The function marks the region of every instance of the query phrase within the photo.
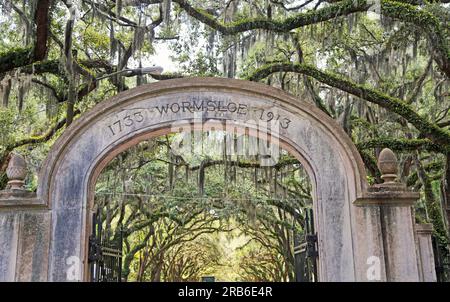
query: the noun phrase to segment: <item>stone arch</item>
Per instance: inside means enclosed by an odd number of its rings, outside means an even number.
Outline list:
[[[312,105],[302,101],[278,89],[262,84],[237,80],[213,78],[190,78],[163,81],[146,85],[121,93],[98,105],[75,121],[54,144],[41,170],[37,197],[47,205],[51,213],[51,221],[48,275],[48,281],[66,281],[67,258],[75,256],[82,260],[80,266],[86,259],[86,252],[88,202],[92,194],[92,187],[99,172],[114,155],[149,136],[170,132],[173,122],[183,121],[187,124],[200,120],[230,121],[240,128],[249,127],[249,119],[268,120],[267,112],[271,112],[285,123],[276,134],[270,129],[261,130],[279,139],[281,144],[295,155],[306,166],[315,187],[314,202],[319,241],[319,277],[321,281],[349,281],[364,280],[368,257],[375,255],[381,261],[382,279],[385,279],[383,246],[378,212],[355,206],[354,201],[365,197],[368,188],[364,166],[357,150],[349,138],[331,118]],[[190,110],[188,106],[197,106],[196,110]]]

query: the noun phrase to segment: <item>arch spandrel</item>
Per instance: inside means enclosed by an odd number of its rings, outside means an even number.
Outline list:
[[[265,120],[268,116],[263,113],[274,112],[283,123],[279,131],[262,129],[275,137],[306,166],[315,187],[315,200],[321,255],[320,269],[323,280],[350,280],[355,278],[353,260],[354,248],[352,238],[352,202],[363,195],[367,186],[363,163],[355,147],[347,136],[334,121],[318,109],[278,89],[261,84],[236,80],[212,78],[192,78],[171,80],[145,85],[120,94],[98,105],[73,123],[56,142],[50,153],[41,173],[38,195],[51,206],[53,223],[50,253],[49,280],[61,280],[65,278],[65,258],[75,255],[85,258],[86,219],[89,195],[92,180],[114,153],[154,134],[172,132],[174,123],[194,124],[197,120],[230,123],[242,128],[252,127],[251,120]],[[222,105],[208,107],[208,100]],[[191,112],[189,104],[199,107]],[[206,108],[200,107],[202,101]]]

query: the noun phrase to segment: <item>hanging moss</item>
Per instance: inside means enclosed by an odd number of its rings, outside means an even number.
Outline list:
[[[419,177],[421,180],[424,189],[424,193],[425,197],[426,207],[429,218],[433,224],[434,229],[434,233],[438,240],[441,246],[445,247],[448,246],[448,237],[441,210],[441,207],[438,201],[435,197],[431,180],[428,176],[420,177],[422,173],[419,173]]]
[[[21,68],[21,71],[25,73],[32,73],[37,74],[50,73],[63,76],[62,75],[62,71],[60,69],[60,64],[58,60],[49,60],[31,64],[29,64]]]
[[[434,58],[442,70],[450,77],[450,48],[444,31],[441,25],[442,22],[432,13],[426,9],[416,7],[416,6],[407,3],[403,3],[396,1],[388,1],[386,0],[381,2],[382,13],[390,17],[398,19],[402,21],[411,23],[422,29],[427,33],[435,51],[438,55]]]
[[[433,162],[428,164],[423,167],[426,172],[433,172],[442,170],[444,168],[444,164],[443,163],[438,161],[439,162]],[[416,184],[419,179],[417,172],[413,172],[408,178],[406,184],[407,182],[407,186],[410,187],[416,185]],[[442,173],[438,173],[439,177],[442,177]],[[430,176],[431,180],[432,179],[435,178]]]
[[[9,79],[6,79],[4,87],[3,85],[2,87],[0,83],[0,95],[2,96],[1,99],[1,105],[6,108],[9,106],[9,99],[11,91],[12,86],[12,82],[11,78],[7,78]]]
[[[305,64],[279,63],[274,63],[263,66],[255,71],[247,79],[253,81],[258,81],[265,78],[274,73],[281,72],[293,72],[308,75],[323,83],[349,93],[367,101],[374,103],[395,113],[401,116],[418,129],[424,137],[431,139],[436,144],[441,145],[445,148],[450,147],[450,131],[441,128],[435,124],[428,121],[427,118],[421,116],[408,104],[400,99],[388,95],[380,91],[374,89],[364,84],[358,84],[340,75],[329,72],[322,71],[312,66]]]
[[[320,9],[302,12],[282,20],[273,20],[269,18],[259,18],[245,19],[225,24],[216,20],[216,18],[205,11],[191,6],[186,0],[173,0],[191,16],[205,24],[219,31],[223,34],[230,35],[257,29],[263,29],[278,32],[288,32],[293,29],[334,19],[340,16],[346,16],[354,13],[367,11],[374,5],[374,1],[357,0],[359,1],[349,0],[341,1],[324,7]],[[450,50],[443,30],[438,18],[425,9],[406,3],[402,3],[398,1],[380,0],[380,6],[382,17],[386,16],[416,25],[425,30],[437,51],[435,59],[441,69],[450,77]]]
[[[230,35],[256,29],[264,29],[279,32],[286,32],[299,27],[324,21],[333,19],[339,16],[344,16],[352,13],[365,11],[372,5],[365,1],[360,1],[348,0],[342,1],[336,4],[330,5],[320,9],[299,13],[294,16],[281,20],[274,20],[266,18],[260,18],[244,19],[226,24],[217,21],[214,16],[202,9],[192,7],[186,0],[173,0],[191,16],[224,34]]]
[[[409,177],[407,181],[407,186],[409,183],[411,187],[414,187],[414,190],[418,191],[421,190],[422,186],[423,185],[419,182],[418,181],[418,177],[415,173],[411,175],[411,180]],[[433,173],[435,174],[430,174],[429,177],[430,181],[434,182],[435,181],[441,181],[443,176],[442,173]],[[414,177],[416,178],[416,182],[414,183],[412,183],[412,181]]]

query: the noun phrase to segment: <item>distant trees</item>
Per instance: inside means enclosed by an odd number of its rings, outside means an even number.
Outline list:
[[[390,147],[399,154],[401,178],[412,188],[422,191],[422,197],[416,208],[416,221],[432,223],[442,251],[448,253],[450,208],[450,52],[449,1],[345,0],[330,1],[258,0],[251,1],[187,0],[81,0],[5,0],[0,3],[1,16],[0,33],[0,189],[6,186],[5,171],[11,151],[20,150],[31,163],[31,169],[36,172],[49,147],[71,122],[98,103],[117,93],[147,82],[185,76],[221,76],[259,81],[278,87],[314,104],[337,122],[355,143],[367,168],[370,183],[380,182],[380,176],[375,159],[383,147]],[[179,67],[176,73],[158,73],[142,67],[158,64],[152,56],[158,48],[170,51],[173,60]],[[36,178],[31,176],[27,184],[32,189],[36,187]],[[185,166],[171,165],[175,169],[179,173]]]
[[[97,182],[95,208],[102,212],[104,228],[111,242],[117,242],[121,234],[124,242],[123,279],[141,281],[199,281],[202,276],[231,265],[223,262],[231,255],[224,255],[223,246],[218,245],[215,239],[221,232],[230,238],[243,237],[239,254],[242,260],[261,256],[253,252],[259,249],[264,257],[272,257],[280,270],[274,275],[266,274],[267,280],[287,281],[294,279],[293,235],[302,233],[302,210],[310,200],[305,200],[309,195],[309,180],[297,161],[284,159],[286,166],[280,166],[276,171],[271,168],[258,168],[257,161],[241,159],[215,161],[208,156],[198,153],[195,159],[174,157],[170,147],[175,136],[171,135],[144,142],[120,155],[108,165]],[[201,173],[197,163],[212,161],[215,165],[203,165],[205,170]],[[241,278],[264,278],[247,272]],[[199,175],[204,173],[204,180],[199,188]],[[229,165],[238,162],[243,165]]]

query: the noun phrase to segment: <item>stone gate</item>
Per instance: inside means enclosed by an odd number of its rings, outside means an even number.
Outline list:
[[[393,152],[385,148],[381,155],[379,165],[385,181],[382,185],[368,186],[364,166],[356,147],[335,121],[312,105],[273,87],[251,82],[216,78],[189,78],[163,81],[138,87],[122,93],[98,105],[75,121],[54,144],[41,168],[38,190],[34,193],[22,190],[20,177],[11,177],[10,188],[0,193],[0,281],[88,281],[87,258],[87,245],[96,179],[107,163],[122,151],[147,139],[191,127],[202,127],[206,124],[220,129],[224,124],[231,125],[238,131],[263,133],[268,140],[275,141],[299,160],[308,172],[313,185],[313,200],[320,258],[318,265],[320,281],[436,281],[429,226],[415,226],[412,207],[419,194],[407,191],[405,186],[396,182],[397,163]],[[11,172],[15,167],[19,159],[10,162]],[[278,128],[271,127],[276,120]]]

